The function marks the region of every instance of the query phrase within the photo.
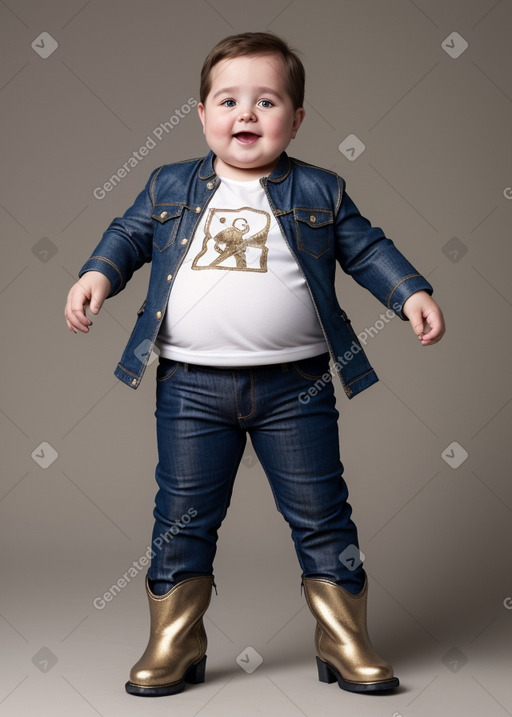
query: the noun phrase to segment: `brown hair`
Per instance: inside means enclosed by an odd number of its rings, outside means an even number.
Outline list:
[[[277,54],[282,57],[286,70],[287,90],[295,109],[303,106],[304,99],[305,71],[302,63],[293,49],[281,38],[271,33],[257,32],[249,32],[229,36],[220,41],[211,51],[205,61],[201,70],[200,93],[200,101],[204,104],[211,88],[211,71],[216,64],[223,60],[243,56]]]

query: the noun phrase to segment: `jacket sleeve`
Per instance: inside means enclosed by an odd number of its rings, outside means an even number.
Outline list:
[[[98,271],[106,275],[111,283],[110,297],[120,292],[126,285],[135,271],[145,263],[150,262],[152,257],[153,223],[152,216],[154,204],[151,190],[160,168],[153,171],[146,185],[133,204],[122,216],[113,220],[90,257],[79,271],[79,278],[88,271]]]
[[[369,291],[385,306],[392,309],[403,319],[407,319],[402,310],[405,302],[415,291],[424,290],[432,295],[433,287],[409,262],[379,227],[373,227],[369,221],[361,215],[351,198],[343,190],[335,225],[337,258],[343,270]]]

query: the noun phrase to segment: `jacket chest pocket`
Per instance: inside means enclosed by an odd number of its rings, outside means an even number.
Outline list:
[[[294,218],[297,235],[297,242],[299,249],[315,257],[319,257],[329,250],[333,244],[333,213],[329,210],[307,209],[294,209]]]
[[[168,204],[160,204],[155,206],[152,216],[154,223],[153,243],[161,252],[175,241],[184,207],[184,205]]]

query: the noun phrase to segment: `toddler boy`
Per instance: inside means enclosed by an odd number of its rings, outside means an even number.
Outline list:
[[[328,379],[317,392],[307,390],[329,374],[330,358],[349,399],[378,380],[334,292],[335,263],[402,318],[407,318],[423,346],[437,343],[445,332],[442,312],[431,296],[432,288],[382,232],[362,217],[345,191],[345,182],[336,174],[289,157],[285,151],[303,122],[304,69],[296,54],[279,38],[269,33],[246,33],[225,38],[211,52],[202,68],[199,114],[209,151],[206,157],[156,168],[131,208],[111,224],[69,293],[65,314],[70,331],[88,333],[91,323],[85,308],[97,315],[105,299],[118,293],[145,262],[153,262],[148,292],[131,337],[114,374],[134,389],[140,384],[151,348],[158,347],[157,389],[158,491],[155,499],[152,562],[145,582],[152,616],[148,648],[132,670],[125,690],[140,697],[180,693],[185,684],[205,681],[206,636],[202,620],[211,596],[217,533],[229,505],[234,480],[248,434],[272,488],[277,507],[289,524],[300,564],[307,603],[317,621],[316,643],[319,680],[356,692],[384,691],[399,685],[390,665],[374,653],[366,629],[367,579],[362,565],[353,566],[342,557],[359,549],[340,458],[334,388]]]

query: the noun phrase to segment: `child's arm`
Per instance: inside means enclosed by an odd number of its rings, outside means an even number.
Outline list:
[[[445,324],[443,314],[439,306],[426,291],[419,291],[412,294],[405,302],[402,310],[405,316],[409,319],[412,328],[423,346],[432,345],[440,341],[445,332]]]
[[[146,185],[133,204],[121,218],[114,219],[104,234],[100,242],[79,273],[79,281],[69,290],[65,310],[66,323],[70,331],[87,333],[93,322],[86,316],[86,306],[94,314],[98,313],[105,299],[115,295],[123,289],[135,271],[145,263],[151,261],[152,253],[153,222],[152,218],[153,202],[151,192],[152,183],[159,169],[153,171]]]
[[[429,283],[409,262],[379,227],[373,227],[369,221],[361,215],[350,197],[343,191],[341,203],[336,221],[337,241],[336,245],[337,257],[343,269],[386,306],[393,309],[400,318],[410,320],[413,329],[424,347],[436,343],[444,336],[445,326],[442,311],[431,297],[433,289]]]
[[[87,334],[92,323],[86,314],[86,307],[89,306],[91,312],[96,315],[99,311],[105,299],[110,294],[111,288],[111,283],[107,276],[98,271],[88,271],[82,276],[80,280],[73,285],[68,294],[65,310],[66,323],[70,331],[77,334],[77,330]]]

